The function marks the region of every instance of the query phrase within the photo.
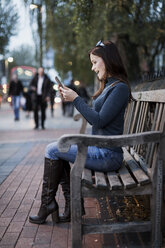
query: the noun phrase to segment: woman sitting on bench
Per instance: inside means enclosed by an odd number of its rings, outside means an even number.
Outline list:
[[[119,135],[123,134],[124,118],[124,114],[128,103],[132,97],[130,87],[128,81],[127,74],[117,48],[110,40],[105,42],[99,41],[94,48],[89,51],[89,55],[92,65],[92,69],[97,75],[98,79],[100,82],[100,87],[93,97],[93,108],[91,109],[81,97],[74,91],[66,86],[62,87],[59,87],[60,94],[64,101],[72,102],[75,107],[83,116],[92,127],[92,135]],[[48,145],[45,152],[45,160],[41,201],[41,205],[37,216],[29,216],[29,222],[37,224],[43,224],[46,220],[47,216],[51,214],[54,222],[65,222],[70,221],[70,163],[74,163],[76,157],[77,149],[77,145],[72,145],[67,153],[62,153],[58,151],[57,142],[55,142]],[[121,167],[123,159],[123,152],[121,147],[114,147],[110,149],[95,146],[88,148],[88,152],[85,167],[86,168],[96,171],[104,172],[115,171]],[[59,183],[61,184],[65,200],[65,210],[63,215],[59,217],[59,208],[55,198]]]

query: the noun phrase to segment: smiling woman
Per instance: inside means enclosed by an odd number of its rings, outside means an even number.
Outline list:
[[[94,94],[93,108],[89,107],[87,103],[73,90],[65,86],[63,87],[59,87],[60,93],[64,101],[71,101],[76,108],[83,116],[92,127],[92,135],[117,135],[123,133],[124,119],[125,110],[130,99],[131,101],[131,93],[127,78],[127,74],[123,65],[121,58],[115,45],[110,41],[105,42],[99,42],[95,47],[90,50],[89,55],[92,65],[92,70],[96,72],[100,82],[100,89]],[[77,145],[71,145],[69,151],[65,153],[59,152],[57,145],[57,141],[48,145],[45,152],[45,159],[43,181],[42,200],[40,209],[37,216],[30,216],[29,221],[36,224],[40,224],[45,222],[48,215],[52,214],[53,221],[58,222],[58,221],[65,222],[70,221],[70,164],[75,162],[77,151]],[[122,148],[118,147],[107,148],[91,146],[92,147],[88,147],[88,152],[86,160],[85,167],[92,170],[102,172],[107,172],[116,170],[121,167],[123,159],[123,152]],[[56,193],[59,183],[61,183],[66,202],[64,214],[59,219],[58,210],[59,208],[55,198]]]

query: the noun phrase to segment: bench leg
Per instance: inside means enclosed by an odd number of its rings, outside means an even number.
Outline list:
[[[163,237],[165,233],[165,210],[164,212],[165,208],[165,175],[163,178],[163,197],[162,212],[162,227]]]
[[[72,244],[72,248],[81,248],[82,246],[82,212],[81,195],[80,188],[78,187],[72,189],[71,204],[71,230]],[[75,180],[74,178],[74,183],[76,183]],[[78,185],[77,183],[76,186]]]
[[[88,147],[83,147],[83,145],[79,145],[81,146],[78,146],[78,151],[77,156],[75,162],[71,171],[71,218],[71,230],[72,244],[72,248],[81,248],[82,246],[82,208],[81,197],[82,199],[81,181],[82,173],[86,159],[86,155],[87,153]]]
[[[151,199],[151,212],[152,230],[152,248],[160,248],[162,243],[162,235],[161,226],[162,208],[162,199],[163,173],[163,162],[160,160],[158,160],[157,165],[155,178],[153,178],[153,192]],[[154,183],[155,181],[156,183],[155,185]]]

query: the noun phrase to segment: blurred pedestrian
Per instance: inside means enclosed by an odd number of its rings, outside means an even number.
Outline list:
[[[23,96],[24,96],[26,101],[25,102],[25,108],[24,106],[26,113],[26,118],[29,118],[30,117],[30,113],[32,110],[32,106],[31,93],[29,85],[26,89],[26,92],[24,88],[24,91]]]
[[[73,117],[74,111],[74,107],[72,102],[67,102],[66,109],[66,115],[70,117]],[[69,86],[68,84],[68,88],[69,88],[75,91],[76,92],[77,92],[77,88],[74,84],[74,79],[71,79]]]
[[[62,98],[62,113],[64,117],[66,113],[67,102],[65,102]]]
[[[87,91],[85,86],[84,85],[83,81],[80,81],[80,86],[79,84],[78,91],[77,92],[79,96],[83,98],[86,103],[88,103],[90,99],[90,97]]]
[[[52,118],[54,115],[54,103],[56,102],[54,102],[56,94],[56,90],[53,88],[54,84],[52,81],[51,85],[50,94],[50,100],[51,114]]]
[[[30,90],[28,90],[28,92],[26,94],[26,102],[25,109],[27,113],[26,116],[28,119],[30,117],[30,113],[32,110],[32,104]]]
[[[11,96],[12,102],[12,106],[13,108],[15,121],[19,121],[20,117],[19,113],[20,107],[20,101],[21,95],[23,92],[23,86],[21,80],[19,80],[16,74],[14,74],[11,81],[10,80],[9,89],[8,95]]]
[[[32,103],[34,114],[35,128],[33,129],[37,129],[39,128],[40,123],[41,125],[42,129],[45,129],[46,112],[47,104],[50,99],[50,96],[51,82],[48,76],[44,73],[44,68],[39,66],[38,71],[31,81],[30,86],[31,93]],[[39,119],[39,110],[41,110],[41,124],[39,120]]]

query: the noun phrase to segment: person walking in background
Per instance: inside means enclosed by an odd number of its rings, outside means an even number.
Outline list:
[[[52,118],[54,115],[54,108],[55,100],[54,102],[56,94],[56,90],[53,88],[54,84],[55,83],[51,82],[50,96],[50,100],[51,114]]]
[[[23,86],[21,80],[19,80],[16,74],[14,74],[11,81],[10,80],[9,89],[8,96],[11,96],[12,101],[12,105],[14,113],[15,121],[19,121],[20,117],[20,101],[21,95],[23,92]]]
[[[23,97],[24,96],[26,101],[25,102],[25,108],[26,114],[26,118],[29,118],[30,117],[30,113],[32,110],[31,94],[29,87],[28,87],[26,92],[23,93]]]
[[[92,127],[92,135],[121,135],[123,134],[125,110],[128,104],[132,99],[131,89],[129,85],[127,74],[117,48],[113,42],[109,41],[104,42],[99,41],[94,48],[91,49],[89,53],[90,60],[92,64],[92,70],[96,73],[99,80],[100,86],[98,90],[93,96],[93,106],[92,108],[73,90],[65,86],[63,88],[59,86],[60,93],[64,101],[72,102],[75,107],[83,116]],[[71,145],[69,151],[65,153],[59,152],[57,145],[57,142],[53,142],[46,147],[45,154],[45,159],[43,180],[41,204],[38,215],[29,217],[29,222],[37,224],[41,224],[45,222],[47,217],[51,214],[53,221],[58,222],[58,221],[65,222],[70,221],[71,210],[70,207],[70,164],[75,162],[77,151],[77,145]],[[108,172],[117,170],[122,166],[123,156],[123,151],[121,147],[104,148],[104,147],[89,146],[85,164],[85,168],[102,172]],[[66,200],[64,214],[59,218],[58,211],[59,213],[59,208],[55,198],[59,183],[61,184],[65,199]],[[83,206],[83,199],[82,201],[82,208]]]
[[[67,116],[72,117],[73,117],[74,111],[74,106],[72,102],[67,102],[66,108],[66,112]],[[73,91],[77,92],[77,88],[74,84],[74,79],[71,79],[70,84],[69,83],[68,88],[72,89]]]
[[[78,91],[77,92],[79,96],[83,98],[86,103],[88,103],[90,99],[90,96],[89,96],[87,91],[85,87],[83,82],[81,80],[80,82],[80,86],[79,84]]]
[[[40,124],[41,124],[42,129],[45,129],[46,112],[47,104],[50,98],[51,81],[50,80],[46,74],[44,73],[44,69],[43,67],[39,67],[38,70],[37,74],[35,75],[30,84],[30,89],[31,93],[32,103],[34,114],[35,128],[33,129],[38,129]],[[39,110],[41,110],[41,123],[39,120]]]

